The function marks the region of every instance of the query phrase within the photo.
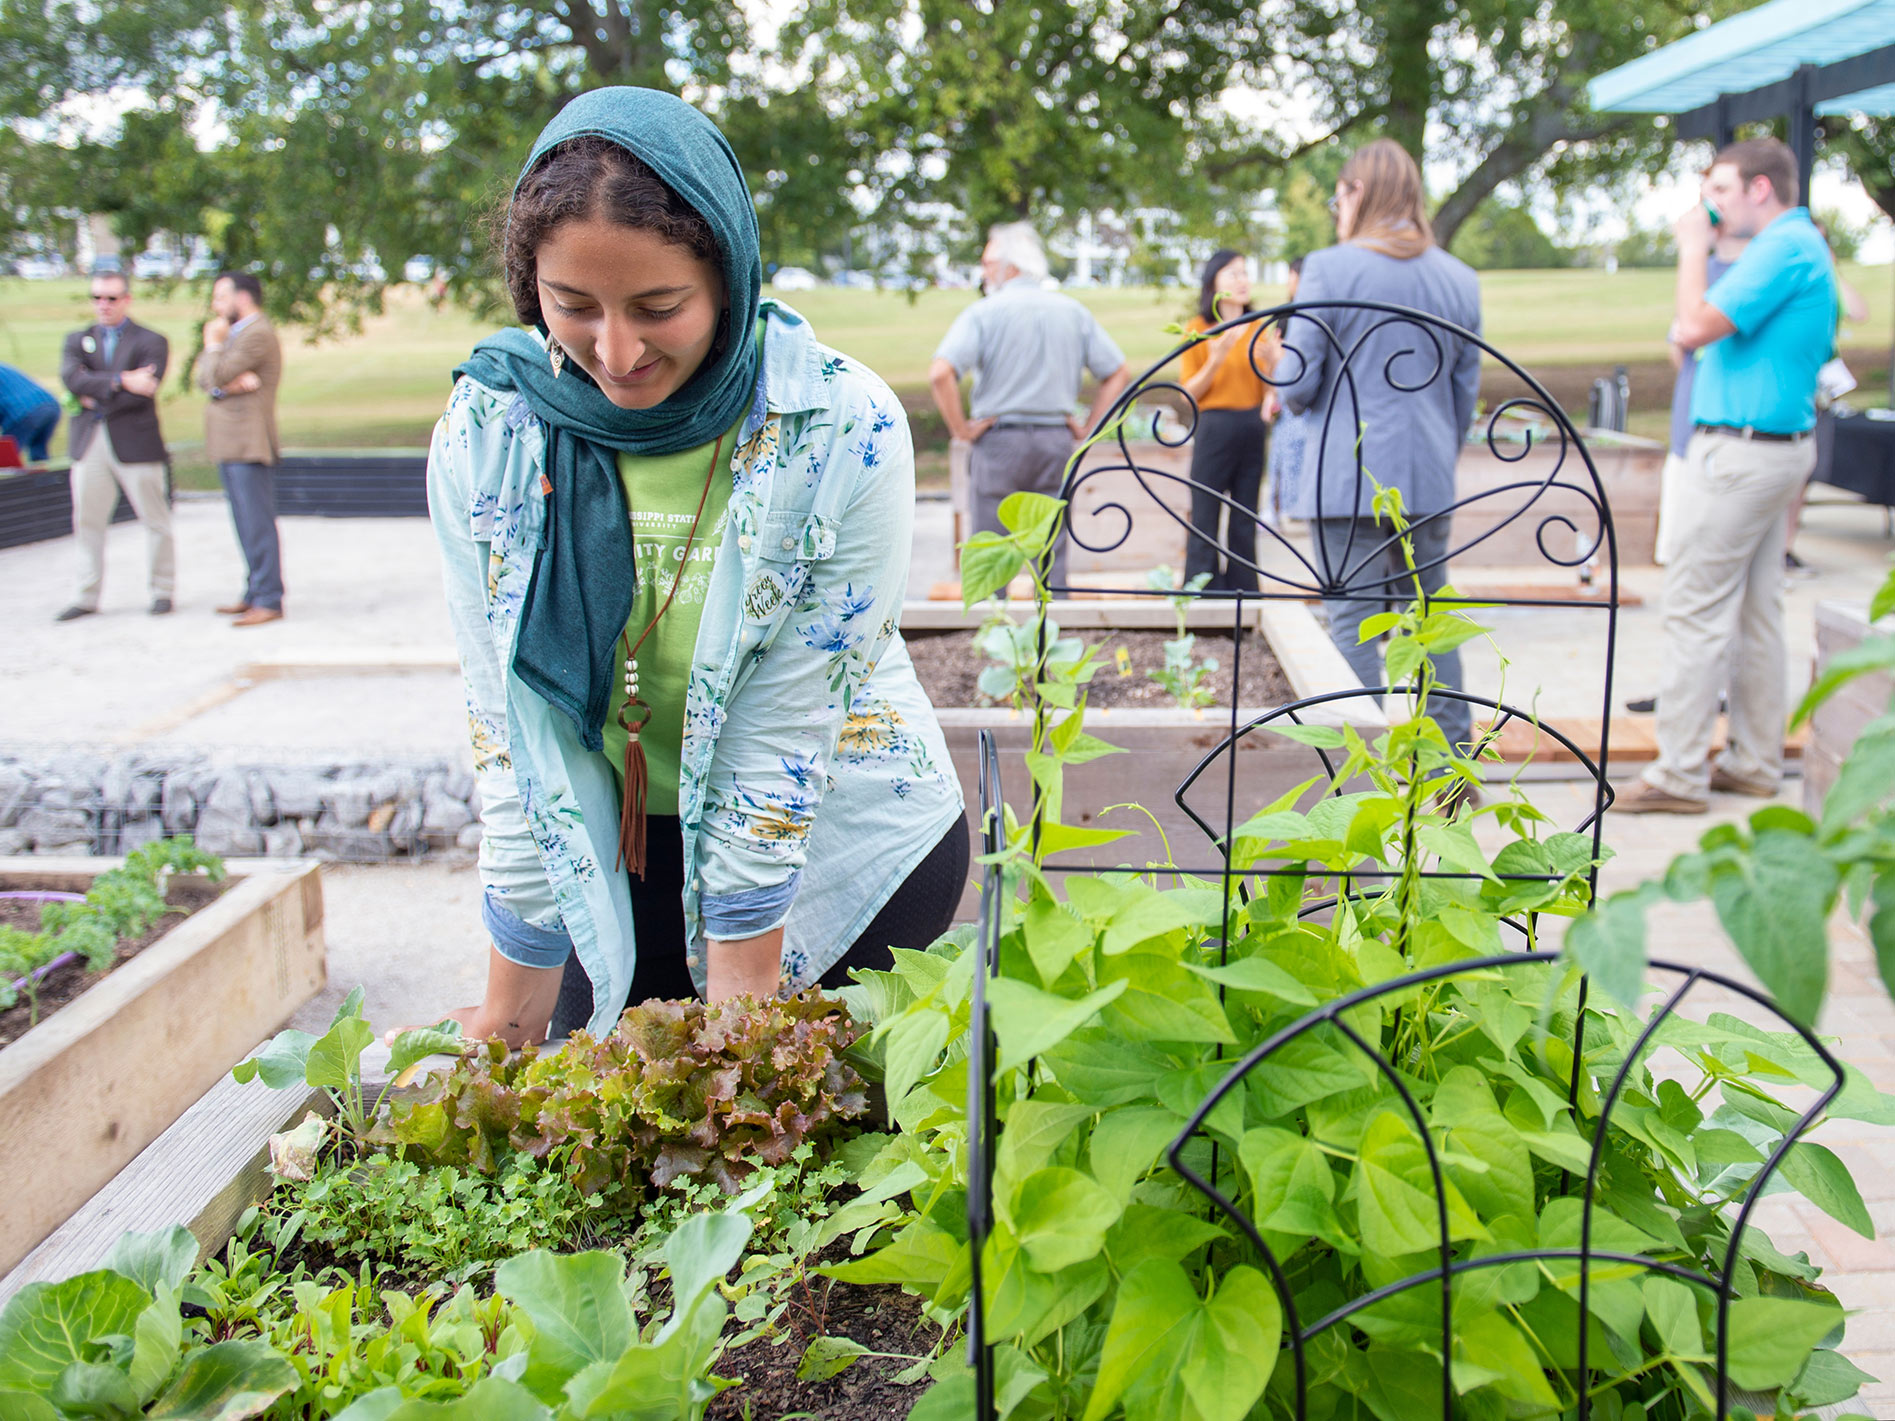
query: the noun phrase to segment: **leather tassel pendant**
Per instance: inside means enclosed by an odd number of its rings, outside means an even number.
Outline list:
[[[639,738],[638,728],[630,728],[623,766],[622,810],[619,831],[619,866],[642,881],[646,873],[648,768]]]
[[[651,709],[640,699],[636,656],[628,649],[624,669],[626,699],[618,713],[619,725],[628,733],[623,765],[618,865],[642,881],[646,872],[647,839],[648,764],[640,740],[640,732],[651,717]]]
[[[623,765],[618,866],[643,881],[647,864],[647,811],[649,770],[639,736],[654,712],[640,697],[637,654],[670,607],[683,580],[682,568],[688,565],[712,483],[720,461],[723,439],[721,435],[714,445],[699,503],[679,559],[680,571],[672,577],[670,588],[655,616],[633,642],[628,630],[621,634],[625,699],[618,712],[618,724],[628,733]]]

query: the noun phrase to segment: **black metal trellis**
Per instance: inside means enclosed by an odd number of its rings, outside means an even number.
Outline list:
[[[1580,1200],[1580,1245],[1455,1259],[1450,1241],[1443,1167],[1425,1117],[1394,1065],[1342,1018],[1351,1007],[1457,976],[1546,964],[1558,955],[1530,949],[1411,972],[1320,1006],[1236,1060],[1169,1147],[1167,1163],[1242,1232],[1263,1259],[1283,1309],[1298,1421],[1306,1416],[1309,1341],[1368,1307],[1416,1287],[1439,1286],[1442,1302],[1441,1417],[1453,1416],[1452,1296],[1455,1278],[1474,1270],[1525,1262],[1578,1261],[1578,1421],[1587,1421],[1588,1320],[1593,1264],[1602,1262],[1667,1273],[1716,1295],[1716,1421],[1728,1416],[1728,1320],[1733,1272],[1753,1208],[1789,1150],[1842,1088],[1844,1071],[1818,1039],[1754,990],[1713,972],[1666,961],[1652,961],[1653,970],[1683,978],[1647,1022],[1604,1093]],[[1315,360],[1323,366],[1320,429],[1306,454],[1316,483],[1316,516],[1329,517],[1332,492],[1321,473],[1332,437],[1352,441],[1354,487],[1333,516],[1358,516],[1371,479],[1356,432],[1364,387],[1376,380],[1396,395],[1440,398],[1456,364],[1488,355],[1524,383],[1529,393],[1504,402],[1487,417],[1483,441],[1501,463],[1520,463],[1537,447],[1532,431],[1510,455],[1497,434],[1503,416],[1528,413],[1550,429],[1551,467],[1542,475],[1503,483],[1437,509],[1404,510],[1411,529],[1442,529],[1443,550],[1392,573],[1375,570],[1404,535],[1363,517],[1348,531],[1339,554],[1321,537],[1312,537],[1313,559],[1242,503],[1179,474],[1139,463],[1124,418],[1138,401],[1159,394],[1188,413],[1180,434],[1169,438],[1154,418],[1150,438],[1175,449],[1195,432],[1198,408],[1182,385],[1160,375],[1187,347],[1179,345],[1127,388],[1106,418],[1118,456],[1067,474],[1057,535],[1090,552],[1122,547],[1138,521],[1125,491],[1090,512],[1117,527],[1074,527],[1074,492],[1095,477],[1123,474],[1153,505],[1230,566],[1257,575],[1259,590],[1208,587],[1189,596],[1232,606],[1232,690],[1222,736],[1177,787],[1173,800],[1211,844],[1217,861],[1199,866],[1167,864],[1164,871],[1216,879],[1223,887],[1226,944],[1233,908],[1259,879],[1307,873],[1304,867],[1238,869],[1232,862],[1239,796],[1238,747],[1247,737],[1335,702],[1416,693],[1414,685],[1353,688],[1301,699],[1245,719],[1237,704],[1247,603],[1312,597],[1408,602],[1417,580],[1516,522],[1535,517],[1535,505],[1553,492],[1578,497],[1583,529],[1564,511],[1540,509],[1532,542],[1546,562],[1565,569],[1604,561],[1601,595],[1581,602],[1529,596],[1422,595],[1423,606],[1588,607],[1603,615],[1604,662],[1598,756],[1526,711],[1454,686],[1434,685],[1430,702],[1457,701],[1493,713],[1487,728],[1474,731],[1473,756],[1514,720],[1523,720],[1573,755],[1594,787],[1591,809],[1573,829],[1591,835],[1596,862],[1612,792],[1607,776],[1618,597],[1618,551],[1609,502],[1583,438],[1554,400],[1530,374],[1473,333],[1426,312],[1374,301],[1322,301],[1244,314],[1206,331],[1204,339],[1246,325],[1252,370],[1274,387],[1293,384]],[[1341,1033],[1394,1087],[1425,1148],[1437,1195],[1438,1265],[1364,1294],[1307,1323],[1300,1317],[1288,1279],[1257,1227],[1217,1186],[1216,1141],[1208,1180],[1185,1158],[1185,1149],[1221,1101],[1282,1047],[1324,1026]],[[1668,1261],[1592,1248],[1594,1201],[1612,1109],[1645,1050],[1688,993],[1705,981],[1737,993],[1790,1025],[1834,1077],[1748,1185],[1717,1276]],[[1007,879],[992,862],[984,874],[969,1056],[968,1224],[973,1268],[967,1328],[978,1421],[996,1417],[994,1357],[986,1340],[982,1251],[994,1221],[992,1181],[998,1132],[987,980],[998,973]],[[1284,573],[1198,530],[1157,493],[1166,483],[1212,497],[1232,521],[1248,520],[1290,557]],[[996,744],[981,734],[979,780],[985,852],[995,855],[1004,845],[1002,781]],[[1584,1072],[1587,984],[1579,980],[1569,1099],[1576,1100]],[[1457,545],[1450,532],[1455,514],[1478,503],[1500,510],[1492,525]],[[1206,815],[1186,800],[1195,786],[1222,781],[1222,813]],[[1084,590],[1129,598],[1178,596],[1142,584]],[[1282,355],[1272,371],[1260,364],[1265,333],[1282,334]],[[1351,881],[1395,874],[1396,869],[1339,873],[1339,897],[1352,895]],[[1146,872],[1048,861],[1047,872]],[[1334,763],[1320,747],[1314,751],[1335,793]],[[1472,878],[1471,873],[1422,869],[1429,879]],[[1555,551],[1548,538],[1571,539],[1571,556]],[[1501,875],[1527,881],[1549,881],[1547,875]]]

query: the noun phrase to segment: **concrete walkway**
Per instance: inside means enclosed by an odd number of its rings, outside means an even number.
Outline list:
[[[201,746],[284,759],[351,753],[465,755],[465,724],[432,531],[422,519],[281,519],[287,590],[285,621],[237,631],[210,610],[241,587],[241,563],[221,498],[186,498],[177,509],[180,577],[176,613],[160,619],[145,615],[143,532],[135,524],[119,525],[108,536],[108,573],[101,615],[62,625],[51,618],[70,601],[76,554],[69,538],[0,552],[0,605],[7,619],[11,667],[24,692],[0,701],[0,746]],[[1606,619],[1595,607],[1482,610],[1495,638],[1470,644],[1464,653],[1468,688],[1539,708],[1547,718],[1599,715]],[[1790,687],[1798,693],[1809,678],[1814,604],[1824,599],[1863,600],[1882,578],[1889,549],[1879,508],[1827,503],[1809,509],[1798,547],[1817,574],[1787,588]],[[1654,690],[1662,654],[1661,569],[1628,566],[1622,583],[1642,600],[1620,611],[1614,709]],[[951,510],[944,501],[927,501],[918,505],[910,598],[954,577]],[[1482,569],[1464,579],[1470,592],[1505,578],[1506,570]],[[1522,579],[1570,580],[1554,568],[1520,569]]]

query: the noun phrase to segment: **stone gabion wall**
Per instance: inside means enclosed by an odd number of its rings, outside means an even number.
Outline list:
[[[0,754],[0,854],[121,854],[157,838],[191,833],[201,847],[224,856],[308,857],[337,861],[372,862],[478,849],[478,798],[472,771],[446,762],[370,762],[314,766],[218,765],[205,753],[119,755],[70,752],[46,755]]]

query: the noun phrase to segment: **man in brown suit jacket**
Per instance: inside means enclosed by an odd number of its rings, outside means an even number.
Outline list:
[[[235,616],[235,627],[256,626],[282,618],[283,591],[276,511],[274,468],[280,454],[274,409],[282,369],[279,337],[261,309],[261,287],[256,275],[232,271],[218,276],[212,291],[213,319],[204,326],[204,348],[195,368],[196,382],[211,398],[206,410],[207,453],[218,465],[248,569],[247,586],[235,602],[217,610]]]
[[[66,337],[61,361],[61,380],[82,405],[70,426],[71,487],[74,532],[81,552],[81,578],[75,601],[56,618],[66,622],[98,611],[102,583],[105,536],[121,487],[148,534],[150,611],[154,616],[171,612],[175,580],[175,547],[165,483],[166,453],[155,401],[168,361],[168,339],[130,319],[131,295],[127,278],[121,272],[104,272],[91,279],[91,297],[99,322]]]

